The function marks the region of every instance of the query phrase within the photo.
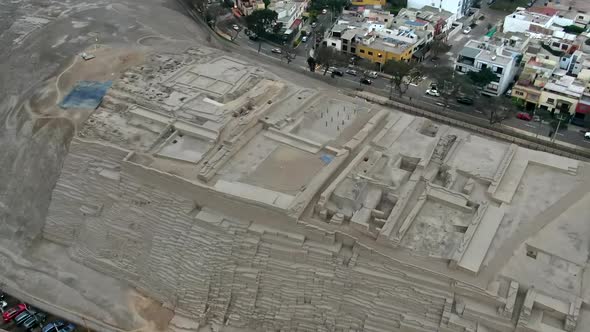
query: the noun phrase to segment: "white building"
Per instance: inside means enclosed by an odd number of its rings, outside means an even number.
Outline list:
[[[555,23],[556,15],[545,15],[541,13],[531,12],[523,8],[518,7],[515,12],[506,16],[504,20],[503,29],[504,32],[522,32],[520,33],[530,32],[550,34],[549,31],[552,25]]]
[[[408,8],[421,8],[425,6],[430,6],[456,14],[456,20],[462,17],[466,14],[472,3],[472,0],[408,0],[407,5]]]
[[[521,53],[517,50],[525,45],[529,41],[516,40],[507,42],[503,41],[500,45],[495,45],[489,42],[470,40],[460,52],[455,64],[455,70],[461,73],[466,73],[472,71],[478,71],[485,68],[488,68],[497,75],[497,80],[492,82],[484,88],[483,93],[497,96],[505,92],[517,73]]]

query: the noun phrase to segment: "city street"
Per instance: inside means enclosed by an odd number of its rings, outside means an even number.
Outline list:
[[[421,64],[426,67],[445,66],[452,66],[458,53],[470,39],[479,39],[488,32],[488,23],[493,25],[504,18],[505,13],[488,8],[484,3],[482,8],[477,16],[484,16],[483,20],[475,20],[476,26],[467,34],[460,32],[453,36],[448,42],[451,48],[448,52],[440,55],[436,61],[432,61],[428,58]],[[242,47],[246,47],[258,52],[262,56],[271,57],[287,64],[285,54],[272,53],[272,49],[281,49],[283,46],[263,40],[252,41],[244,32],[246,23],[230,14],[217,24],[220,29],[234,38],[233,42]],[[389,80],[382,76],[373,79],[370,88],[360,84],[361,75],[355,76],[344,73],[345,75],[329,78],[334,86],[352,89],[366,89],[384,96],[389,96],[390,92]],[[442,108],[442,98],[424,94],[432,81],[427,77],[417,85],[410,85],[403,95],[402,100],[413,105],[434,108]],[[548,124],[542,124],[538,122],[527,122],[514,117],[501,122],[505,125],[547,138],[551,129]],[[310,36],[307,42],[302,42],[294,50],[294,56],[289,64],[298,70],[308,71],[307,59],[312,53],[314,36]],[[557,134],[555,140],[584,147],[590,148],[590,141],[583,138],[582,128],[570,125],[567,130],[560,130]],[[477,110],[472,106],[459,104],[452,98],[446,111],[451,112],[459,112],[468,117],[487,118],[487,114]],[[318,16],[316,28],[312,29],[310,24],[304,23],[301,29],[308,32],[312,32],[331,29],[330,13]],[[399,100],[400,96],[397,92],[393,90],[393,98]],[[323,75],[325,71],[321,68],[316,71],[316,75]],[[240,27],[239,32],[233,29],[234,23]],[[330,70],[325,77],[330,77]],[[341,66],[341,67],[345,72],[346,66]]]

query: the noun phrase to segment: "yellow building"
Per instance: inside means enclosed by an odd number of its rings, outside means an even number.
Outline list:
[[[409,61],[412,57],[413,46],[405,43],[394,44],[390,43],[385,43],[379,40],[375,40],[369,44],[361,43],[357,44],[356,51],[356,55],[362,58],[367,59],[373,62],[384,64],[387,60],[405,61]]]
[[[352,1],[351,3],[352,5],[361,6],[379,6],[377,5],[383,6],[386,4],[386,0],[361,0],[357,1]]]

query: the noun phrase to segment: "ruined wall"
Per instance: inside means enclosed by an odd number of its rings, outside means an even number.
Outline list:
[[[44,233],[45,238],[69,246],[72,258],[99,271],[126,281],[175,310],[178,314],[199,320],[266,330],[311,331],[437,331],[444,313],[453,299],[452,280],[395,261],[360,245],[346,236],[333,234],[285,220],[279,220],[274,224],[225,217],[208,207],[206,199],[192,198],[182,186],[165,180],[168,175],[120,164],[128,152],[114,147],[75,140],[54,193]]]

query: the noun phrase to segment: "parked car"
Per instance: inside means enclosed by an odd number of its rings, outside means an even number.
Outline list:
[[[364,73],[369,77],[374,79],[378,77],[378,73],[375,71],[368,71]]]
[[[428,89],[427,91],[426,89],[426,94],[437,97],[441,96],[440,95],[440,93],[435,89]]]
[[[590,139],[590,131],[589,131],[585,133],[584,136],[585,139]]]
[[[372,81],[371,80],[367,78],[364,78],[360,80],[361,84],[370,85],[372,84]]]
[[[281,54],[282,54],[282,53],[281,49],[277,48],[272,48],[271,51],[272,53]]]
[[[527,121],[531,121],[532,120],[532,116],[528,113],[524,112],[518,112],[516,117],[519,119]]]
[[[75,331],[76,327],[74,324],[70,323],[71,324],[65,325],[66,326],[59,328],[57,332],[71,332]]]
[[[17,315],[13,320],[16,325],[20,325],[22,323],[32,315],[36,314],[36,310],[30,309],[30,308]]]
[[[25,303],[21,303],[5,311],[2,316],[3,316],[4,322],[8,322],[10,321],[24,311],[28,309],[28,307]]]
[[[469,34],[471,31],[472,30],[470,26],[468,26],[464,28],[463,31],[464,34]]]
[[[322,14],[327,14],[328,10],[327,12],[327,9],[323,9],[322,12]]]
[[[506,91],[505,95],[508,97],[511,97],[512,95],[512,89],[510,88]]]
[[[51,322],[42,328],[42,332],[71,332],[75,330],[76,326],[72,323],[68,323],[62,320],[58,320],[58,321]]]
[[[468,105],[473,105],[474,101],[473,99],[465,96],[460,96],[456,98],[457,102],[461,104]]]
[[[47,316],[44,312],[39,312],[33,315],[32,315],[22,323],[22,327],[28,330],[30,330],[36,327],[42,326],[46,320]]]
[[[307,43],[308,37],[307,36],[303,36],[301,39],[301,41],[305,43],[306,41]]]
[[[347,72],[346,73],[353,76],[357,76],[357,71],[353,69],[349,69],[345,71]]]
[[[313,22],[311,25],[312,28],[315,28],[317,26],[317,22]]]
[[[257,40],[258,40],[258,36],[254,33],[252,33],[249,35],[249,39],[254,41]]]
[[[240,29],[240,28],[237,24],[233,24],[232,27],[234,30],[239,31]]]

